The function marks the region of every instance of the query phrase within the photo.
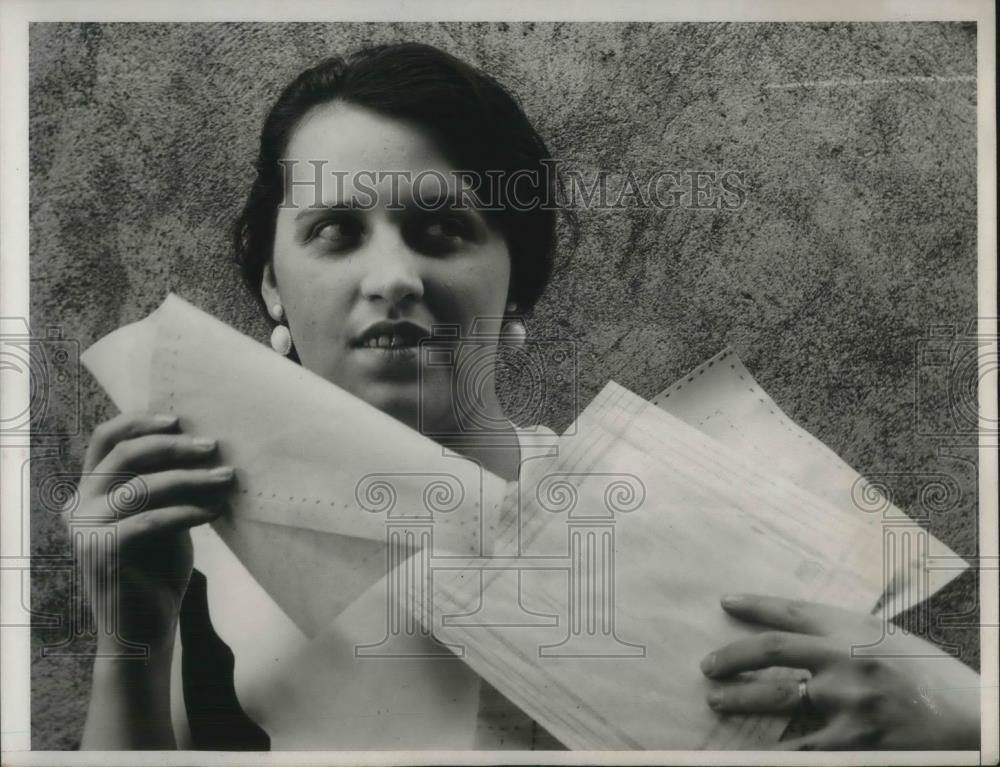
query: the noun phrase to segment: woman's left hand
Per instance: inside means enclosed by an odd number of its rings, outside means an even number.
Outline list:
[[[892,633],[884,632],[883,617],[856,613],[831,606],[766,596],[742,595],[722,599],[722,607],[733,616],[771,629],[732,643],[710,654],[701,662],[704,675],[717,682],[709,693],[708,704],[719,713],[792,713],[806,705],[813,707],[826,719],[825,727],[808,735],[778,744],[778,748],[803,750],[868,749],[979,749],[980,740],[980,677],[975,671],[931,644],[896,627]],[[757,676],[747,673],[774,666],[809,670],[799,676],[807,682],[803,688],[797,678]]]

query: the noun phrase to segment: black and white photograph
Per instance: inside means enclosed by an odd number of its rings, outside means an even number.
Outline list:
[[[2,747],[4,764],[709,764],[997,764],[997,408],[995,10],[990,2],[924,2],[892,13],[856,3],[664,4],[394,3],[0,3],[2,498]]]

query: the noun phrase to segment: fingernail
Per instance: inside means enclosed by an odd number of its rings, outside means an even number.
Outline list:
[[[171,424],[177,421],[177,415],[163,414],[158,414],[153,417],[155,421],[160,424]]]
[[[212,476],[222,479],[226,479],[231,478],[234,474],[234,467],[224,466],[212,470]]]
[[[737,606],[745,602],[744,596],[740,594],[725,594],[721,600],[722,604],[726,606]]]
[[[193,439],[193,445],[198,448],[207,450],[215,447],[216,443],[216,440],[208,437],[197,437]]]
[[[708,694],[707,699],[709,706],[716,708],[723,702],[723,694],[721,690],[713,689]]]
[[[715,666],[716,661],[716,657],[715,653],[711,653],[702,660],[700,664],[700,667],[704,674],[709,674]]]

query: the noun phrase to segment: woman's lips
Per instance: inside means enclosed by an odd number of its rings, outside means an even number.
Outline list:
[[[398,380],[414,380],[418,374],[420,351],[419,347],[414,345],[387,346],[367,344],[369,345],[357,346],[352,349],[360,363],[373,375],[378,378],[386,378]]]
[[[434,351],[454,346],[456,340],[450,336],[439,338],[421,325],[407,320],[390,322],[384,320],[372,324],[354,340],[350,342],[351,350],[357,353],[356,359],[363,370],[373,377],[404,381],[414,381],[418,376],[430,353],[432,360]],[[427,351],[421,350],[426,345]]]
[[[378,337],[372,337],[359,343],[359,348],[376,349],[388,349],[417,348],[416,344],[399,334],[390,335],[384,334]]]
[[[409,320],[395,321],[382,320],[371,324],[353,341],[353,345],[362,348],[394,348],[418,345],[421,340],[430,336],[430,331],[418,324]]]

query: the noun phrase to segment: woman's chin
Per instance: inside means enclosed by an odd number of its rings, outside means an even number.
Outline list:
[[[451,411],[446,403],[432,402],[427,396],[422,396],[421,387],[415,382],[404,384],[397,382],[379,382],[368,384],[359,396],[369,404],[413,429],[430,433],[437,433],[436,424],[451,420],[442,410]]]

